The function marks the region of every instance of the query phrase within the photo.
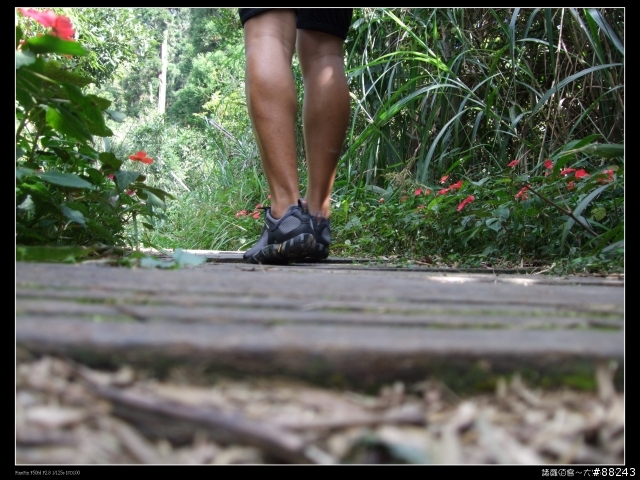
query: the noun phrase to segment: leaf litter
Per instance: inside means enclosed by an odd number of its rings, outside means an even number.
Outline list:
[[[499,381],[495,392],[460,397],[436,379],[409,385],[399,382],[384,387],[375,395],[319,387],[294,380],[269,378],[223,379],[208,382],[178,367],[162,381],[126,365],[117,371],[97,370],[63,357],[18,355],[16,367],[16,464],[516,464],[539,465],[570,464],[624,464],[624,394],[614,389],[612,366],[602,365],[596,370],[597,391],[582,391],[568,388],[545,391],[530,389],[519,376]]]

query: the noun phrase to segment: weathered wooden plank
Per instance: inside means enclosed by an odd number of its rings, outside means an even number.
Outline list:
[[[497,310],[490,311],[450,309],[433,312],[428,308],[407,310],[400,307],[396,310],[392,304],[374,309],[363,305],[361,311],[355,311],[349,303],[332,302],[329,306],[315,306],[311,308],[282,304],[270,307],[241,304],[202,306],[166,303],[153,305],[81,303],[48,299],[17,299],[16,312],[20,317],[37,316],[68,318],[91,318],[100,317],[102,321],[130,319],[140,321],[164,321],[214,323],[245,323],[269,325],[275,323],[357,325],[417,326],[447,328],[573,328],[595,326],[622,329],[623,321],[595,317],[579,316],[562,317],[550,312],[545,312]]]
[[[496,304],[550,306],[565,310],[584,311],[586,304],[599,311],[615,311],[622,313],[625,289],[613,286],[561,285],[494,283],[477,282],[464,276],[449,277],[443,282],[443,277],[414,272],[368,273],[364,271],[343,271],[337,272],[308,269],[274,267],[263,270],[242,270],[256,267],[229,265],[211,266],[207,269],[191,269],[164,271],[159,275],[157,270],[136,269],[128,270],[90,266],[80,268],[58,264],[54,269],[23,269],[16,282],[18,287],[49,285],[87,290],[129,290],[141,293],[156,294],[207,295],[213,292],[223,295],[272,296],[289,299],[302,298],[313,301],[349,299],[363,301],[384,299],[399,303],[407,302],[472,303],[479,305],[492,305]],[[59,268],[66,268],[65,273],[58,273]],[[70,276],[68,268],[76,268]]]
[[[368,382],[423,376],[438,371],[463,378],[483,365],[493,372],[535,369],[542,374],[583,372],[602,360],[624,361],[624,284],[587,284],[540,281],[529,276],[487,278],[460,274],[448,275],[422,271],[378,271],[305,267],[268,267],[229,263],[172,270],[124,269],[94,265],[16,264],[16,343],[35,352],[71,355],[102,363],[131,361],[151,365],[179,362],[250,373],[337,376]]]
[[[293,295],[285,297],[274,297],[266,295],[250,295],[216,291],[210,291],[207,295],[187,293],[155,291],[151,292],[137,292],[130,289],[80,290],[70,288],[54,289],[49,287],[35,288],[27,288],[17,287],[16,298],[18,304],[25,304],[37,300],[74,300],[87,303],[138,304],[172,304],[187,307],[277,308],[297,310],[334,310],[376,313],[393,312],[411,315],[417,312],[428,313],[447,313],[464,312],[493,314],[516,313],[523,315],[562,315],[571,316],[578,313],[582,316],[596,316],[601,319],[603,315],[622,320],[623,305],[592,303],[582,303],[572,310],[567,307],[566,302],[559,302],[555,305],[505,304],[497,302],[487,305],[464,299],[457,302],[442,301],[438,298],[407,299],[400,303],[393,298],[373,297],[362,300],[355,300],[347,295],[333,295],[330,299],[326,294],[322,300],[312,300],[307,296]]]
[[[570,372],[597,361],[614,360],[622,364],[624,359],[623,332],[596,331],[466,330],[438,330],[390,327],[378,327],[277,325],[260,327],[241,324],[201,324],[114,322],[96,323],[79,320],[26,318],[16,323],[16,344],[24,348],[40,353],[71,355],[92,363],[116,364],[123,362],[147,365],[177,363],[205,366],[212,369],[228,369],[255,374],[285,374],[305,376],[338,374],[355,381],[363,377],[385,379],[423,376],[444,366],[471,369],[481,361],[495,373],[533,367],[541,372]]]

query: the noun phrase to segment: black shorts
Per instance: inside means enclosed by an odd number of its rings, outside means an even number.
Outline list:
[[[296,16],[296,25],[298,29],[315,30],[334,35],[344,40],[346,39],[348,30],[351,24],[353,12],[353,8],[295,8]],[[272,8],[239,8],[238,10],[241,22],[243,26],[247,20]]]

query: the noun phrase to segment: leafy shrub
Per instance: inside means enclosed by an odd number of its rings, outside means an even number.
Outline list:
[[[16,244],[21,245],[138,245],[137,222],[151,229],[155,220],[164,216],[165,200],[171,197],[165,191],[147,185],[144,169],[154,161],[143,150],[129,156],[132,163],[108,151],[97,151],[93,137],[109,137],[114,134],[106,125],[105,114],[118,121],[122,120],[122,114],[109,109],[111,102],[99,96],[82,92],[92,80],[73,71],[74,59],[87,54],[87,50],[73,39],[74,31],[70,20],[49,10],[22,9],[18,12],[42,25],[33,27],[22,17],[16,28]],[[25,26],[30,34],[25,34],[21,24]],[[49,30],[41,34],[42,26]]]

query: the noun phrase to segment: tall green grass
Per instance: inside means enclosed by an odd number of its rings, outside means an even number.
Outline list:
[[[597,134],[594,143],[621,144],[624,139],[624,84],[623,10],[619,9],[422,9],[370,9],[364,8],[354,23],[353,36],[348,43],[348,63],[354,110],[343,172],[349,180],[358,179],[357,184],[384,184],[385,173],[408,169],[417,182],[431,184],[459,160],[469,171],[514,158],[525,159],[522,165],[525,171],[569,142]]]

